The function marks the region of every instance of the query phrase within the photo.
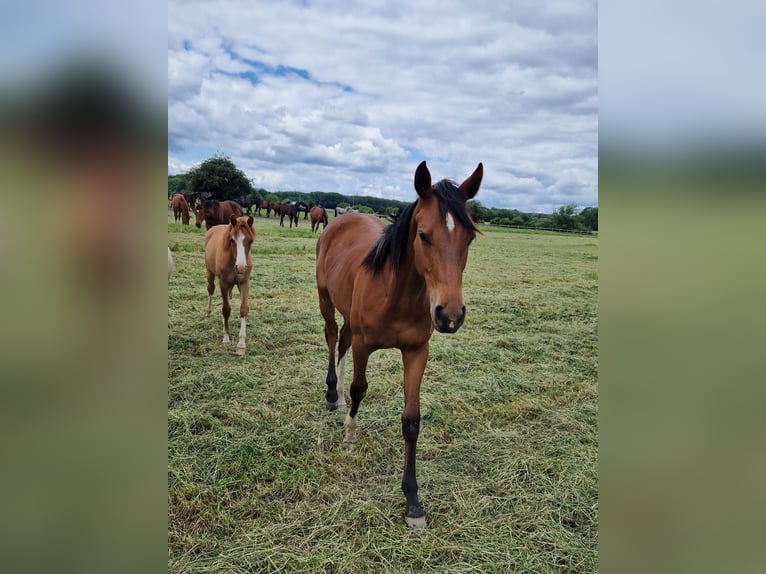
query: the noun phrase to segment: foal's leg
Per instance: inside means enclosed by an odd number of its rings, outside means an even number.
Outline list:
[[[208,299],[208,303],[206,311],[206,315],[210,315],[212,306],[212,298],[215,288],[215,274],[207,270],[207,289],[209,297]]]
[[[335,317],[335,308],[330,299],[328,292],[320,290],[319,295],[321,313],[325,321],[325,337],[328,348],[329,357],[328,370],[326,381],[327,388],[326,395],[326,405],[329,410],[334,410],[338,407],[337,379],[335,367],[335,352],[338,336],[338,327]]]
[[[425,514],[418,498],[418,485],[416,479],[416,446],[419,433],[420,413],[419,398],[421,382],[428,356],[429,347],[427,342],[422,348],[411,350],[402,350],[402,355],[404,366],[404,384],[405,404],[402,416],[402,431],[405,444],[404,455],[404,472],[402,482],[402,490],[406,498],[407,506],[405,517],[406,524],[410,527],[416,529],[423,529],[426,525]]]
[[[240,326],[239,337],[235,352],[239,355],[245,355],[246,324],[249,311],[249,290],[250,282],[248,276],[242,283],[238,285],[241,300],[240,309]]]
[[[230,288],[221,283],[219,285],[223,301],[222,305],[223,321],[224,333],[222,341],[224,343],[230,343],[229,326],[229,319],[231,312],[231,307],[229,299],[231,292]]]
[[[340,339],[338,347],[338,354],[339,356],[337,372],[337,391],[338,397],[337,406],[346,406],[344,390],[345,374],[347,351],[351,345],[351,332],[347,322],[344,322],[340,331]]]
[[[357,415],[359,406],[367,391],[368,386],[366,376],[366,367],[371,350],[363,346],[361,340],[357,342],[352,342],[352,350],[354,362],[354,371],[352,383],[350,387],[351,407],[344,422],[345,432],[344,442],[347,446],[351,446],[356,441]]]

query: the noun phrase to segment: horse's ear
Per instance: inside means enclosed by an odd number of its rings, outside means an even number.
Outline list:
[[[232,226],[236,226],[237,222],[237,217],[235,214],[231,214],[230,219],[230,223]]]
[[[252,216],[248,216],[247,222],[248,224],[248,226],[252,227],[254,220]]]
[[[421,198],[426,199],[432,194],[431,175],[426,165],[426,161],[422,161],[418,166],[415,173],[414,182],[414,186],[416,191]]]
[[[472,199],[478,191],[483,177],[483,164],[480,162],[472,175],[467,178],[459,187],[465,195],[467,200]]]

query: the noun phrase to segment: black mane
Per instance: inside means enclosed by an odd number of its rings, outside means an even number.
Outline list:
[[[385,227],[379,239],[373,245],[363,261],[363,265],[375,275],[382,271],[387,260],[393,272],[400,268],[403,255],[406,251],[409,234],[409,228],[418,199],[401,211],[393,223]],[[454,181],[444,179],[434,185],[433,190],[437,196],[440,214],[442,218],[446,218],[447,212],[452,213],[459,224],[475,234],[478,229],[467,211],[465,196]]]

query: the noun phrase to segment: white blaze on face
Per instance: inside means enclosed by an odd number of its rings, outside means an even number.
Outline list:
[[[238,272],[243,273],[246,271],[247,265],[244,243],[245,236],[244,232],[240,231],[238,232],[235,242],[236,246],[236,253],[235,268]]]
[[[451,232],[453,231],[455,227],[455,223],[453,217],[449,211],[446,216],[446,225],[449,231]]]

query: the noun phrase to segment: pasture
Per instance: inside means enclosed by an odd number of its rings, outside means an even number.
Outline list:
[[[299,229],[280,228],[278,220],[256,216],[246,356],[236,357],[234,344],[221,344],[220,295],[216,287],[211,316],[205,316],[204,229],[176,224],[168,213],[168,245],[173,252],[174,270],[168,282],[168,572],[597,572],[598,510],[597,465],[597,331],[598,237],[484,230],[471,247],[463,285],[467,314],[464,326],[454,335],[434,333],[421,392],[422,421],[418,447],[418,481],[429,528],[420,532],[406,529],[401,488],[403,449],[400,418],[403,406],[401,354],[395,349],[373,353],[368,366],[369,390],[359,412],[358,441],[352,451],[342,448],[344,409],[328,413],[324,403],[327,352],[315,283],[315,235],[301,216]],[[238,318],[238,295],[235,289],[232,318]]]

